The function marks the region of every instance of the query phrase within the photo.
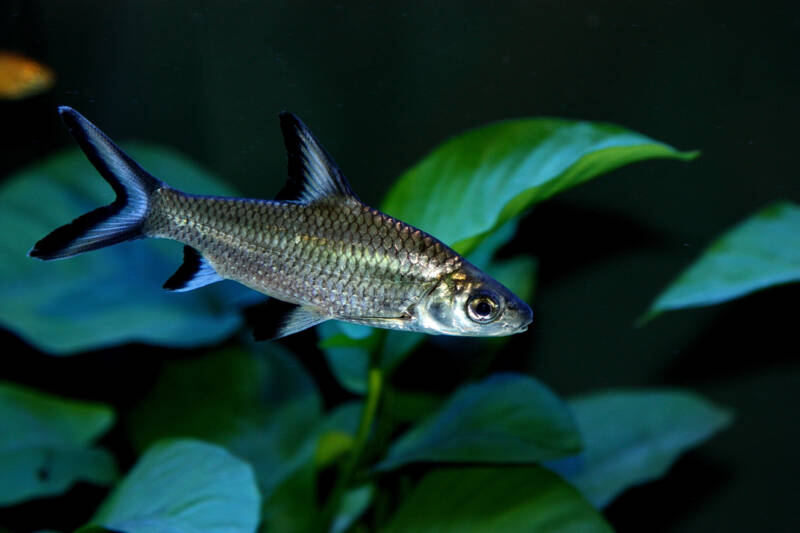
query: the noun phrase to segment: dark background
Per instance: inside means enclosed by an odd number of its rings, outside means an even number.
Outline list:
[[[19,102],[0,102],[0,177],[72,143],[55,114],[55,105],[72,105],[118,140],[138,139],[175,146],[228,181],[247,196],[269,197],[281,187],[286,171],[276,114],[285,108],[301,116],[333,154],[362,199],[376,206],[395,179],[439,142],[466,129],[504,118],[543,115],[616,122],[682,149],[701,149],[703,157],[691,163],[655,161],[633,165],[553,199],[524,218],[522,235],[510,247],[530,251],[540,259],[539,287],[534,307],[538,319],[528,334],[515,339],[491,367],[526,369],[565,396],[614,386],[675,386],[691,388],[736,411],[735,425],[680,461],[664,480],[628,491],[606,513],[619,531],[800,531],[798,475],[799,286],[775,288],[716,308],[671,313],[638,330],[632,325],[655,295],[719,233],[775,199],[800,200],[800,181],[795,171],[800,103],[800,4],[793,2],[490,2],[438,1],[423,4],[235,1],[0,1],[0,48],[26,53],[52,66],[60,79],[52,92]],[[163,350],[112,351],[60,360],[42,356],[7,334],[1,339],[20,355],[2,357],[0,376],[83,398],[110,400],[123,410],[145,392],[165,354]],[[475,354],[441,353],[434,343],[401,369],[400,379],[446,388],[475,373]],[[313,348],[313,333],[289,342],[321,380],[329,403],[342,396]],[[80,487],[89,502],[75,513],[87,518],[98,494]],[[29,508],[14,511],[13,523],[41,514]]]

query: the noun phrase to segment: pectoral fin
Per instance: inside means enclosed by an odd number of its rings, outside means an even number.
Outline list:
[[[191,290],[223,280],[207,260],[196,250],[188,246],[184,246],[184,261],[177,271],[167,280],[163,286],[165,289],[176,292],[182,292]]]
[[[248,321],[254,324],[254,329],[253,333],[255,340],[273,340],[305,330],[331,318],[324,315],[312,308],[288,303],[271,297],[269,300],[248,313]]]

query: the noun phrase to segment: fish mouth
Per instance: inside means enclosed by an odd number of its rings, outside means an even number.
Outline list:
[[[513,332],[513,334],[522,333],[528,330],[528,326],[533,322],[533,313],[531,309],[526,306],[524,316],[524,320]]]

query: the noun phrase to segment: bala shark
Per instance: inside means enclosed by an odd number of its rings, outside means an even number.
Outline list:
[[[91,163],[116,192],[115,202],[83,215],[50,233],[36,244],[28,255],[45,260],[60,259],[125,241],[147,237],[172,239],[184,243],[184,263],[163,287],[172,291],[188,291],[228,278],[270,297],[270,303],[279,307],[280,317],[272,323],[256,325],[255,337],[261,339],[283,337],[331,319],[389,329],[462,336],[503,336],[525,331],[532,320],[532,309],[511,292],[433,236],[360,202],[338,167],[306,126],[293,113],[280,113],[280,123],[288,155],[288,181],[274,201],[193,195],[177,191],[144,170],[101,131],[73,108],[59,107],[60,116]]]

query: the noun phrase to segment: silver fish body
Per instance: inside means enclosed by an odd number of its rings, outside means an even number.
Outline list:
[[[360,202],[338,168],[313,135],[293,114],[281,113],[281,123],[289,159],[289,182],[275,201],[189,195],[174,189],[144,171],[95,126],[71,108],[61,107],[61,116],[91,161],[117,192],[117,201],[81,217],[43,238],[29,254],[44,259],[58,259],[134,238],[149,237],[174,239],[186,244],[184,264],[164,286],[171,290],[191,290],[225,278],[234,280],[273,298],[283,318],[257,328],[257,338],[279,338],[332,318],[383,328],[453,335],[486,336],[506,335],[524,331],[532,319],[531,309],[508,290],[432,236]]]

